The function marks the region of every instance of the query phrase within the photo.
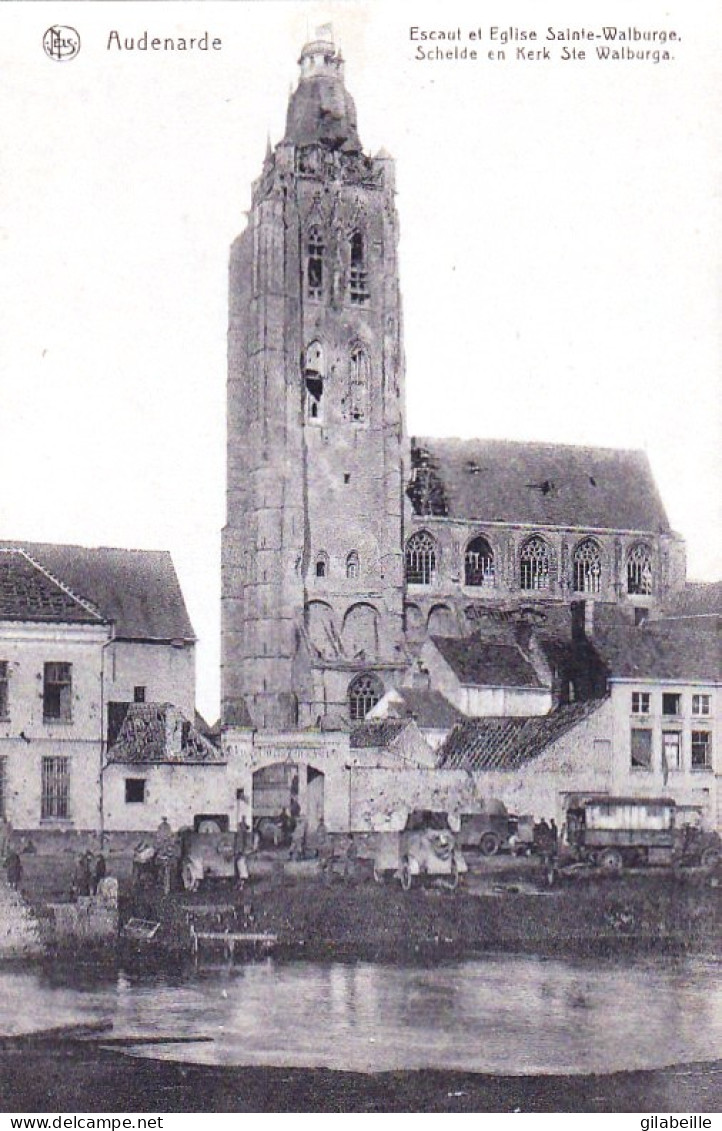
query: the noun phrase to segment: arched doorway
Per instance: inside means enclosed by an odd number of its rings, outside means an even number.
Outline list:
[[[306,819],[308,831],[314,831],[324,816],[325,796],[325,775],[314,767],[292,762],[277,762],[260,768],[253,773],[253,785],[252,808],[254,829],[258,830],[260,823],[265,822],[266,829],[270,828],[270,823],[279,822],[284,813],[293,820],[301,818]]]

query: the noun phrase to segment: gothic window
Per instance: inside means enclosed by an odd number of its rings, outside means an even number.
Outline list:
[[[323,421],[322,404],[325,373],[325,359],[322,345],[317,341],[312,341],[304,351],[303,363],[305,416],[308,421],[319,424]]]
[[[464,562],[464,577],[466,586],[479,586],[492,587],[494,583],[494,559],[493,552],[487,540],[483,536],[478,536],[470,541],[466,548]]]
[[[368,408],[368,398],[370,366],[368,355],[361,345],[352,349],[350,356],[349,409],[350,420],[360,423],[366,419]]]
[[[653,591],[653,581],[651,555],[649,548],[643,544],[637,544],[630,552],[627,559],[627,593],[638,595],[651,595]]]
[[[520,553],[520,585],[523,590],[540,590],[549,588],[549,579],[550,569],[548,545],[541,537],[534,536],[525,543]]]
[[[351,721],[362,721],[368,713],[379,701],[383,694],[383,688],[378,678],[370,673],[361,673],[354,678],[348,689],[349,713]]]
[[[347,579],[358,579],[360,575],[360,567],[359,556],[356,551],[352,551],[347,555],[346,562],[346,575]]]
[[[405,563],[406,580],[408,584],[429,586],[434,583],[436,572],[436,544],[433,538],[426,532],[422,531],[411,536],[406,544]]]
[[[328,577],[329,567],[329,562],[327,554],[324,552],[320,552],[316,557],[314,569],[315,577],[320,579]]]
[[[317,226],[313,226],[309,231],[307,245],[307,294],[309,298],[321,299],[323,291],[323,267],[324,245],[322,236]]]
[[[368,275],[366,267],[364,240],[362,234],[357,231],[352,236],[350,242],[350,258],[349,295],[351,303],[357,305],[365,304],[369,299],[368,280]]]
[[[600,593],[601,567],[601,557],[599,547],[593,539],[587,539],[578,544],[573,554],[573,582],[575,592],[595,594]]]

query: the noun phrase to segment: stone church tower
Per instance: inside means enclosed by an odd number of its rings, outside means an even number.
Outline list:
[[[383,152],[371,159],[361,149],[353,100],[345,89],[342,58],[330,41],[316,40],[302,49],[299,82],[289,101],[285,136],[266,157],[260,178],[255,182],[247,227],[232,246],[230,265],[228,372],[227,520],[222,543],[222,674],[223,722],[229,726],[251,720],[255,726],[278,729],[312,725],[325,719],[363,716],[370,702],[406,668],[402,619],[403,584],[404,388],[393,161]]]

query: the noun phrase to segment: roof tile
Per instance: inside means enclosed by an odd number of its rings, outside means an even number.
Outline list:
[[[669,532],[669,523],[645,454],[639,451],[595,448],[545,443],[524,443],[515,441],[420,438],[412,440],[412,462],[418,467],[424,460],[439,483],[430,491],[442,509],[419,513],[444,513],[455,519],[529,524],[536,527],[555,526],[659,532]],[[413,497],[413,485],[408,493]]]
[[[463,723],[456,726],[440,749],[438,767],[446,769],[487,770],[510,770],[518,768],[540,755],[550,744],[598,710],[604,701],[597,699],[559,707],[548,715],[525,717],[488,717]]]
[[[116,636],[123,639],[171,641],[176,640],[193,641],[195,637],[171,557],[167,551],[153,551],[26,542],[1,542],[0,549],[21,549],[79,597],[89,602],[99,610],[103,619],[114,622]]]

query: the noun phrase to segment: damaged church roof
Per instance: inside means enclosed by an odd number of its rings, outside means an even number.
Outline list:
[[[518,523],[541,527],[556,526],[670,533],[670,525],[646,455],[641,451],[598,448],[535,442],[418,438],[412,440],[412,478],[407,491],[418,516],[437,514],[468,521]]]
[[[511,716],[491,716],[458,724],[445,741],[439,752],[438,767],[444,769],[487,770],[514,770],[542,754],[546,748],[599,709],[606,700],[597,699],[561,706],[548,715],[519,717]]]
[[[134,703],[129,706],[115,742],[108,751],[107,760],[109,764],[223,764],[225,760],[222,754],[212,742],[204,736],[172,704]]]
[[[93,548],[74,545],[0,541],[0,549],[21,551],[55,578],[76,597],[97,609],[99,616],[95,618],[114,623],[116,638],[128,640],[178,641],[191,642],[195,639],[171,556],[167,551],[135,550],[103,547]]]

